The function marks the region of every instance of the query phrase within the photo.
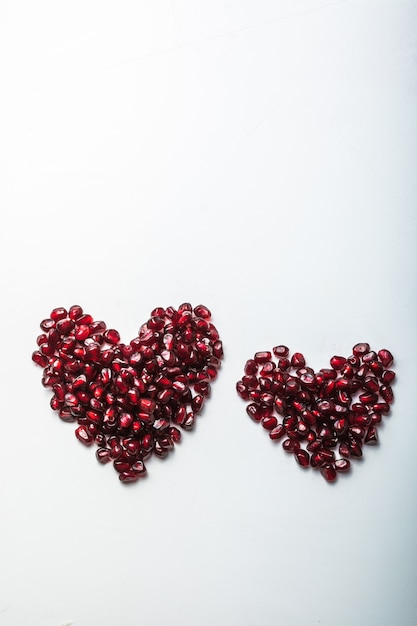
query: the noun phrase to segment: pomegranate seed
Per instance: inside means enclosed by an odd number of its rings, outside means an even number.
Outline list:
[[[380,393],[385,402],[389,404],[393,403],[394,397],[392,388],[388,385],[382,385],[380,389]]]
[[[300,466],[304,468],[309,466],[310,462],[310,457],[308,453],[304,450],[300,449],[294,452],[294,455],[296,460],[299,464]]]
[[[329,482],[334,482],[336,479],[337,475],[335,467],[333,464],[326,463],[322,465],[321,464],[320,471],[325,480]]]
[[[368,343],[358,343],[353,347],[352,351],[355,356],[362,357],[362,356],[370,351],[370,347]]]
[[[335,461],[334,466],[335,464],[335,469],[339,472],[345,472],[349,471],[350,467],[350,461],[346,459],[339,459]]]
[[[71,319],[67,318],[57,321],[56,328],[61,335],[69,335],[74,328],[74,323]]]
[[[136,481],[138,477],[138,473],[132,470],[128,471],[122,472],[119,475],[119,480],[124,483],[128,483]]]
[[[50,330],[51,328],[55,328],[55,321],[49,318],[42,320],[40,324],[41,329],[45,331],[46,332]]]
[[[246,408],[246,410],[249,416],[255,421],[259,421],[262,419],[262,415],[260,409],[260,408],[257,404],[253,403],[250,403]]]
[[[282,425],[278,425],[269,432],[269,435],[272,440],[277,440],[281,438],[285,433],[285,429],[283,425],[281,424]]]
[[[279,358],[286,357],[289,355],[289,348],[285,346],[281,345],[274,347],[273,350],[274,355]]]
[[[262,425],[266,430],[271,431],[277,427],[278,422],[276,418],[272,416],[268,417],[263,417],[261,420]]]
[[[367,431],[365,436],[364,443],[368,445],[375,445],[378,443],[378,439],[377,430],[375,426],[370,426]]]
[[[78,326],[75,331],[75,335],[74,335],[78,342],[79,341],[83,341],[90,336],[90,327],[87,325],[83,324],[79,326]]]
[[[390,384],[394,380],[396,375],[394,371],[390,370],[386,370],[382,372],[381,378],[382,382],[386,385]]]
[[[77,305],[74,305],[70,307],[69,312],[69,318],[74,321],[75,321],[80,318],[83,314],[83,310],[81,306]]]
[[[305,365],[305,359],[304,357],[301,353],[297,352],[295,353],[294,353],[291,359],[291,366],[295,368],[300,367],[304,367]]]
[[[93,437],[90,433],[85,426],[80,426],[75,430],[75,434],[78,440],[82,442],[82,443],[86,445],[90,445],[93,441]]]
[[[297,440],[291,439],[287,439],[283,441],[282,445],[285,451],[290,452],[295,452],[300,449],[300,444]]]
[[[258,365],[255,360],[251,359],[246,362],[244,369],[244,371],[247,376],[255,376],[258,370]]]
[[[313,452],[313,454],[311,456],[310,463],[313,468],[316,468],[321,466],[324,462],[324,461],[320,453],[321,452]]]
[[[254,356],[254,360],[257,364],[261,364],[266,362],[270,360],[272,356],[270,352],[265,351],[263,352],[257,352]]]
[[[113,329],[107,329],[104,334],[104,338],[107,343],[112,344],[114,345],[119,343],[120,341],[120,337],[119,332]]]
[[[334,356],[330,359],[330,363],[333,369],[338,370],[342,370],[342,368],[346,365],[347,361],[346,357],[340,356]]]
[[[96,457],[99,462],[103,464],[108,463],[111,459],[110,455],[111,451],[110,449],[106,448],[98,448],[96,452]]]
[[[198,317],[208,320],[211,318],[211,313],[207,307],[203,305],[199,305],[194,308],[194,314]]]
[[[381,349],[378,353],[378,355],[379,359],[384,367],[384,368],[388,368],[392,365],[393,361],[393,357],[390,351],[385,349]]]
[[[42,367],[46,367],[48,363],[48,356],[39,351],[36,351],[32,353],[32,360],[38,365]]]

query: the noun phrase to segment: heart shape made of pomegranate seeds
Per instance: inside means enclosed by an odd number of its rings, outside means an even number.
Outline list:
[[[330,360],[330,367],[315,371],[306,365],[304,356],[300,353],[289,354],[289,349],[284,345],[276,346],[272,351],[258,352],[245,364],[244,375],[236,386],[239,396],[249,403],[246,411],[252,419],[262,424],[272,440],[284,439],[282,445],[285,451],[293,454],[301,467],[319,468],[324,478],[330,482],[336,481],[337,473],[350,471],[350,458],[361,458],[363,444],[374,445],[378,440],[377,429],[383,415],[389,413],[394,397],[391,385],[396,373],[389,369],[393,363],[392,353],[383,348],[377,353],[372,351],[368,343],[358,343],[353,348],[353,354],[347,358],[334,355]],[[340,457],[336,458],[336,448]]]
[[[112,461],[121,482],[133,482],[146,473],[144,461],[153,454],[164,458],[182,438],[179,428],[190,430],[210,393],[210,382],[216,378],[223,356],[222,344],[208,308],[203,305],[193,306],[185,302],[177,310],[173,307],[153,309],[149,320],[141,326],[137,337],[128,344],[121,343],[119,333],[101,321],[96,321],[77,304],[68,309],[56,307],[40,325],[43,332],[37,339],[38,349],[32,355],[32,361],[44,368],[42,384],[55,392],[49,403],[63,421],[79,423],[74,435],[85,445],[97,444],[96,457],[102,464]]]

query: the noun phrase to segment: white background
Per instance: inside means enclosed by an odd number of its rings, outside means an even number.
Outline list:
[[[417,4],[410,0],[228,0],[3,1],[0,6],[1,349],[0,524],[0,626],[138,626],[310,626],[412,626],[417,624],[416,527],[417,418],[415,405],[416,311]],[[99,466],[92,451],[75,441],[72,425],[62,423],[49,407],[50,393],[40,385],[41,372],[30,360],[41,320],[55,307],[76,304],[119,330],[128,342],[155,306],[179,305],[183,301],[208,304],[225,343],[224,366],[196,427],[164,462],[154,458],[148,465],[149,477],[136,485],[122,486],[111,466]],[[380,431],[380,444],[334,485],[327,485],[318,472],[304,471],[249,418],[234,389],[247,357],[282,342],[304,353],[313,368],[326,366],[331,354],[348,354],[358,340],[391,349],[397,360],[396,404]]]

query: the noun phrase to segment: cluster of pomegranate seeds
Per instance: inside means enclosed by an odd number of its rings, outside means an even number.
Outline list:
[[[300,466],[317,468],[328,482],[334,482],[339,472],[347,472],[350,468],[350,458],[361,458],[363,445],[374,445],[378,441],[377,428],[383,416],[389,412],[394,397],[391,385],[396,373],[390,369],[393,363],[393,356],[388,350],[372,351],[368,343],[358,343],[353,348],[353,354],[347,358],[334,355],[330,360],[330,367],[316,372],[306,365],[304,356],[297,352],[291,355],[285,345],[276,346],[272,351],[258,352],[246,363],[243,376],[236,386],[239,396],[249,403],[246,411],[252,419],[262,424],[273,441],[283,439],[282,446],[287,452],[292,453]]]
[[[216,378],[223,354],[222,342],[215,327],[211,322],[211,313],[203,304],[193,308],[190,303],[183,303],[177,310],[172,307],[154,309],[149,320],[140,328],[138,336],[128,344],[121,343],[119,333],[101,321],[96,321],[77,304],[68,309],[56,308],[40,325],[43,333],[37,337],[38,348],[32,355],[32,360],[44,369],[42,384],[55,392],[49,403],[63,421],[78,423],[75,434],[79,441],[88,446],[94,443],[98,446],[96,457],[100,463],[112,462],[122,482],[133,482],[146,473],[144,462],[153,454],[164,458],[181,438],[181,429],[190,430],[210,393],[211,382]]]

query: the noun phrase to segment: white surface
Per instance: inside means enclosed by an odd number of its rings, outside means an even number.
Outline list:
[[[221,626],[412,626],[416,624],[416,421],[415,408],[416,308],[416,2],[404,0],[282,0],[71,2],[5,0],[0,7],[0,156],[2,339],[0,622],[1,626],[107,626],[122,625]],[[149,462],[149,479],[125,489],[110,466],[98,466],[93,453],[75,441],[73,426],[61,423],[49,408],[49,393],[40,386],[41,371],[30,360],[40,320],[54,307],[78,303],[130,339],[155,306],[179,305],[183,300],[208,304],[224,341],[227,358],[197,427],[166,461]],[[335,486],[327,485],[318,473],[302,470],[249,419],[234,389],[246,359],[281,342],[304,352],[312,367],[325,367],[331,354],[349,354],[354,343],[363,340],[394,351],[398,378],[395,404],[380,433],[380,443]]]

